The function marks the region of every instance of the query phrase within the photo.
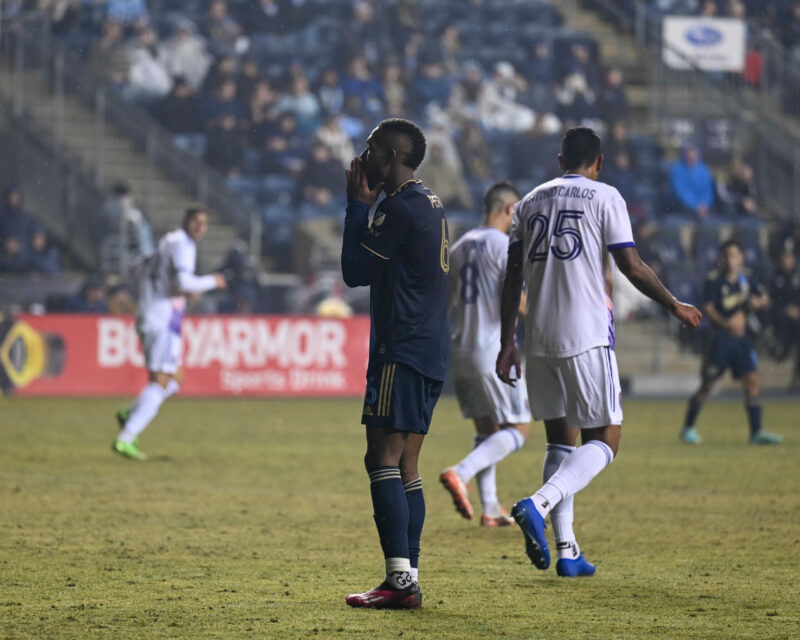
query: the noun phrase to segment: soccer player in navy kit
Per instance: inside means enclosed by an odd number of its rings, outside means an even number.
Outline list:
[[[736,241],[728,241],[721,246],[721,267],[710,274],[705,287],[705,312],[711,321],[713,328],[708,340],[702,366],[702,381],[700,387],[690,399],[683,427],[680,433],[681,440],[688,444],[699,444],[702,440],[695,427],[695,422],[704,402],[713,388],[729,367],[735,379],[741,379],[750,429],[750,444],[780,444],[782,436],[768,431],[762,427],[762,410],[759,400],[759,385],[757,375],[757,357],[747,332],[747,312],[765,308],[769,303],[765,288],[755,282],[745,269],[742,248]]]
[[[366,593],[348,595],[346,602],[353,607],[405,609],[420,607],[422,599],[417,572],[421,532],[425,515],[425,503],[416,462],[445,378],[449,345],[448,306],[449,239],[442,201],[413,176],[424,156],[427,143],[420,129],[409,120],[391,119],[382,121],[369,136],[366,150],[353,160],[347,174],[347,204],[341,261],[344,280],[349,287],[370,286],[371,325],[370,350],[362,423],[366,425],[367,450],[364,462],[370,479],[374,515],[385,559],[386,576],[382,584]],[[386,193],[369,224],[368,213],[381,191]]]

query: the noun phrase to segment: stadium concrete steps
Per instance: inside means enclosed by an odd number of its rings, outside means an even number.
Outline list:
[[[66,96],[59,106],[42,77],[33,71],[22,74],[22,85],[15,85],[14,78],[9,69],[0,64],[0,88],[11,96],[21,87],[26,105],[32,105],[27,114],[35,124],[61,146],[65,154],[87,174],[94,177],[104,189],[109,189],[114,183],[124,182],[130,186],[137,206],[146,214],[157,236],[176,227],[184,210],[197,202],[183,188],[157,167],[148,169],[145,152],[130,139],[117,133],[109,124],[104,126],[104,149],[100,150],[96,142],[97,126],[94,109],[74,96]],[[214,221],[214,212],[210,211],[211,225],[198,253],[198,269],[207,269],[219,266],[239,233],[238,228]],[[98,165],[102,160],[102,172],[98,172]],[[62,116],[59,124],[58,114]]]

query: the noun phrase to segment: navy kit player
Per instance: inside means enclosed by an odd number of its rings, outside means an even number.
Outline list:
[[[712,324],[702,366],[700,387],[690,399],[683,427],[680,433],[681,440],[688,444],[699,444],[702,440],[695,427],[695,423],[704,402],[715,385],[729,368],[735,378],[741,380],[750,430],[750,444],[778,444],[783,440],[781,435],[772,433],[762,427],[762,410],[759,400],[759,384],[757,374],[757,357],[748,334],[747,323],[748,312],[763,309],[768,306],[769,300],[765,287],[756,282],[744,266],[744,256],[740,245],[735,241],[728,241],[721,246],[719,268],[710,274],[705,285],[705,312]]]
[[[596,571],[579,550],[572,527],[573,496],[610,464],[618,450],[622,421],[621,396],[614,346],[613,312],[607,303],[608,293],[605,271],[609,251],[624,275],[643,293],[665,307],[686,326],[696,328],[702,315],[694,306],[678,302],[637,254],[625,201],[616,189],[597,180],[603,161],[600,138],[590,128],[578,127],[566,131],[558,161],[565,174],[532,190],[516,206],[510,235],[508,260],[501,305],[502,336],[496,369],[501,380],[513,386],[520,377],[520,356],[513,337],[524,278],[527,291],[526,336],[526,377],[534,420],[544,420],[548,444],[543,473],[544,484],[535,494],[514,504],[511,514],[524,532],[527,555],[538,569],[548,569],[551,559],[545,532],[545,518],[551,516],[559,558],[555,568],[560,577],[590,576]],[[576,446],[579,429],[582,445]]]
[[[165,235],[159,242],[156,252],[142,263],[137,270],[139,301],[136,323],[148,372],[149,382],[131,406],[118,411],[117,418],[121,431],[112,446],[113,451],[127,458],[144,460],[147,456],[138,449],[138,437],[157,414],[162,403],[178,391],[183,378],[182,359],[181,323],[185,311],[187,294],[197,294],[227,286],[222,274],[195,276],[196,256],[196,244],[206,233],[208,226],[207,212],[198,206],[186,211],[180,228]]]
[[[426,142],[421,130],[409,120],[391,119],[382,121],[369,136],[365,152],[353,160],[347,174],[347,204],[341,261],[344,280],[349,287],[370,286],[371,327],[370,350],[362,423],[366,425],[367,449],[364,462],[369,476],[374,515],[385,560],[385,579],[377,588],[347,597],[346,602],[353,607],[405,609],[421,607],[422,593],[417,583],[421,533],[425,516],[425,503],[416,461],[446,374],[449,337],[447,316],[448,296],[449,247],[447,223],[440,199],[413,177],[425,154]],[[377,206],[370,225],[367,217],[381,190],[387,195]]]
[[[451,360],[456,394],[463,416],[474,421],[476,432],[473,451],[454,466],[443,470],[439,480],[450,493],[457,509],[467,520],[472,518],[473,510],[468,497],[467,483],[475,476],[483,511],[479,524],[494,527],[514,525],[514,521],[505,513],[497,497],[495,464],[522,446],[528,438],[531,418],[525,386],[511,387],[500,382],[494,371],[497,346],[500,341],[500,299],[507,258],[508,237],[514,206],[519,200],[519,192],[509,182],[497,182],[488,189],[484,198],[484,219],[482,225],[464,234],[451,248],[451,267],[457,280],[451,290],[450,316],[451,330]]]

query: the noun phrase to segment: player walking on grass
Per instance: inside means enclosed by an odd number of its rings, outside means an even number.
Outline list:
[[[597,180],[603,161],[600,138],[590,128],[578,127],[565,132],[559,162],[563,175],[534,189],[516,205],[510,236],[508,262],[501,303],[501,350],[497,359],[497,375],[513,387],[520,376],[520,356],[513,336],[524,276],[528,296],[525,322],[527,383],[534,419],[544,420],[548,444],[543,473],[544,484],[535,494],[514,504],[511,514],[523,531],[527,554],[537,568],[546,569],[551,565],[544,520],[551,516],[559,558],[556,567],[558,575],[568,577],[592,575],[596,571],[579,550],[573,530],[573,496],[611,463],[618,450],[622,419],[621,394],[614,347],[613,313],[607,304],[604,258],[610,251],[619,268],[640,291],[665,307],[686,326],[696,328],[702,315],[694,306],[678,302],[637,254],[625,202],[616,189]],[[582,445],[577,447],[577,429],[581,432]]]
[[[362,423],[366,425],[367,450],[364,462],[369,476],[374,515],[385,560],[385,579],[376,589],[346,597],[349,606],[400,609],[421,607],[422,594],[417,582],[421,532],[425,516],[425,503],[416,461],[446,374],[449,336],[447,319],[449,255],[447,223],[441,201],[413,175],[425,155],[426,141],[420,129],[409,120],[391,119],[382,121],[369,135],[365,152],[353,160],[347,174],[347,204],[341,261],[344,280],[349,287],[370,286],[371,340]],[[386,193],[368,225],[368,213],[381,191]]]
[[[183,378],[182,361],[181,323],[186,305],[186,295],[200,293],[227,286],[224,277],[219,274],[195,276],[197,241],[205,235],[208,227],[208,215],[201,207],[186,210],[181,228],[167,234],[160,240],[156,253],[144,260],[137,271],[139,295],[139,305],[136,322],[148,373],[149,381],[132,405],[117,412],[117,417],[121,430],[112,445],[113,451],[127,458],[145,460],[146,456],[138,447],[138,436],[156,416],[162,403],[178,391]]]
[[[483,511],[480,522],[484,526],[496,527],[514,525],[514,520],[506,514],[497,497],[495,464],[522,446],[528,438],[531,417],[525,386],[510,387],[501,383],[495,373],[495,352],[500,341],[500,300],[508,249],[508,232],[511,225],[514,206],[519,200],[519,192],[509,182],[498,182],[488,189],[484,198],[484,218],[482,226],[468,232],[452,245],[450,257],[452,271],[458,279],[452,288],[450,297],[451,359],[456,394],[463,416],[474,421],[476,432],[473,451],[457,464],[444,470],[439,480],[450,493],[457,510],[469,520],[473,515],[466,484],[475,476]]]
[[[782,435],[772,433],[762,427],[762,408],[759,401],[759,383],[757,375],[757,357],[747,331],[747,312],[765,308],[770,302],[765,288],[756,282],[744,267],[744,256],[740,245],[735,241],[729,241],[721,246],[721,259],[719,269],[711,272],[705,286],[705,312],[713,326],[706,348],[701,371],[702,381],[700,387],[690,399],[683,427],[680,433],[681,440],[688,444],[699,444],[702,439],[696,430],[695,423],[704,402],[713,388],[729,367],[735,379],[741,379],[750,429],[749,443],[756,445],[780,444]]]

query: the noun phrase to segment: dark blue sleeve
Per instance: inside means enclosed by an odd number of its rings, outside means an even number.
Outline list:
[[[395,253],[406,240],[412,227],[412,215],[406,206],[396,200],[387,198],[378,205],[372,224],[367,233],[361,240],[361,246],[379,258],[389,261]]]
[[[721,306],[721,291],[718,280],[710,278],[706,280],[704,291],[703,300],[705,304],[711,303],[718,310]]]
[[[345,215],[341,261],[342,274],[345,284],[350,287],[365,286],[369,285],[378,265],[378,258],[365,249],[361,244],[362,240],[368,235],[368,226],[369,206],[359,201],[348,201]]]

